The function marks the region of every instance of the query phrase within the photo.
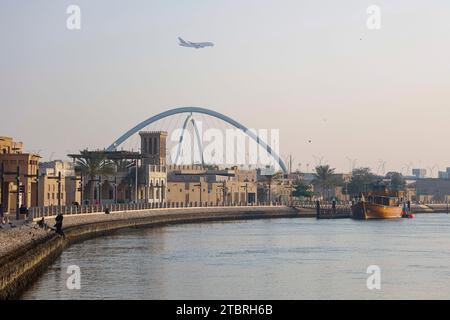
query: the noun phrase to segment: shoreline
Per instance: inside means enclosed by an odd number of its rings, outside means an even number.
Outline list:
[[[88,239],[108,234],[121,229],[143,227],[156,227],[173,224],[239,220],[286,218],[315,218],[315,210],[300,210],[283,206],[268,206],[264,207],[223,207],[158,209],[123,212],[114,212],[110,214],[98,213],[93,214],[65,215],[64,222],[64,231],[67,237],[63,238],[52,231],[45,231],[39,228],[33,223],[12,229],[10,233],[14,235],[14,241],[0,251],[0,300],[13,299],[18,299],[30,284],[34,282],[61,253],[64,249],[75,243]],[[54,217],[46,217],[49,225],[53,225]]]

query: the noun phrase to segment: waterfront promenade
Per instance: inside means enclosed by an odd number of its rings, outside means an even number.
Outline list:
[[[135,206],[133,210],[117,211],[106,214],[102,212],[92,212],[65,214],[64,225],[65,238],[58,235],[53,231],[40,229],[35,222],[41,218],[36,214],[34,220],[12,229],[0,231],[0,299],[16,298],[45,268],[55,260],[64,249],[73,243],[112,232],[119,229],[137,227],[150,227],[168,224],[215,221],[254,219],[309,217],[315,217],[315,213],[311,210],[300,210],[284,206],[236,206],[232,207],[165,208],[141,209]],[[49,214],[44,218],[49,226],[53,226],[55,216]]]

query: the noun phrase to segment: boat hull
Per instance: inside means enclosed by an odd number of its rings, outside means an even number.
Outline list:
[[[354,219],[366,220],[371,219],[394,219],[401,218],[402,214],[402,208],[399,206],[387,206],[365,202],[357,202],[352,208],[352,213],[351,217]]]

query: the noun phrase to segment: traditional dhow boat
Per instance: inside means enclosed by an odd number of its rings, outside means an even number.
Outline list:
[[[351,217],[354,219],[361,219],[365,220],[372,219],[387,219],[402,218],[403,198],[402,192],[397,191],[391,192],[384,186],[376,186],[373,191],[370,192],[366,195],[362,194],[360,200],[350,207],[352,212]]]

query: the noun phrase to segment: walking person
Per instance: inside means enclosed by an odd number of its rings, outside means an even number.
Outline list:
[[[55,232],[64,237],[65,239],[65,235],[62,229],[63,223],[63,216],[61,212],[56,216],[55,220],[56,222],[54,226],[55,228]]]

